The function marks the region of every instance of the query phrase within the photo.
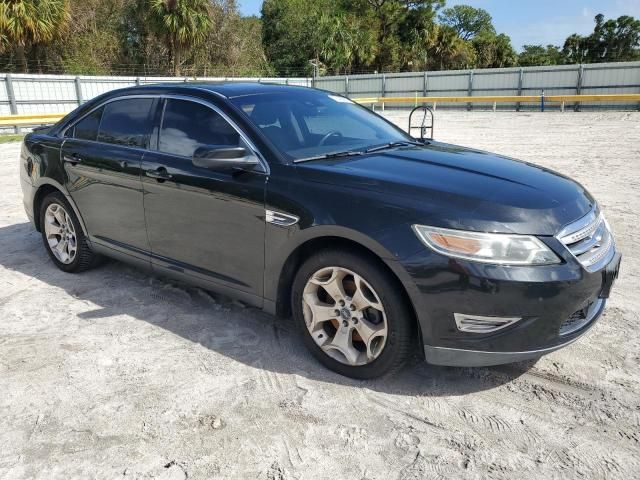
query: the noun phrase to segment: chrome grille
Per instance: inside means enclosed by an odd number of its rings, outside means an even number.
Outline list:
[[[583,266],[587,270],[591,272],[599,270],[607,264],[615,254],[615,249],[614,240],[607,223],[603,216],[595,210],[589,213],[589,214],[564,228],[557,236],[557,237],[567,248],[571,253]]]

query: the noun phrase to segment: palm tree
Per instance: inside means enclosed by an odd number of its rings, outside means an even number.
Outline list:
[[[210,4],[209,0],[147,0],[150,8],[150,19],[157,35],[166,41],[172,64],[173,75],[179,75],[182,61],[182,53],[187,49],[204,41],[211,27]]]
[[[63,32],[69,19],[69,12],[67,0],[13,0],[9,1],[3,0],[0,4],[0,51],[5,50],[14,46],[24,73],[28,71],[26,53],[29,48],[38,43],[50,42]]]
[[[374,39],[370,31],[363,27],[357,19],[351,16],[341,15],[334,16],[322,14],[318,21],[318,34],[320,46],[320,55],[323,61],[338,74],[342,71],[349,74],[354,64],[366,64],[372,62],[375,57],[375,50]]]
[[[466,66],[472,62],[473,50],[467,43],[459,37],[455,29],[446,25],[439,25],[434,38],[433,47],[433,55],[439,62],[439,69],[442,70]]]

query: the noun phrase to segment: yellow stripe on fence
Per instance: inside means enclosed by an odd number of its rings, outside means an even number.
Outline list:
[[[47,113],[45,114],[34,114],[12,115],[8,115],[0,116],[0,127],[25,126],[47,125],[55,123],[66,115],[62,113]]]
[[[512,96],[416,96],[410,97],[376,97],[354,98],[355,102],[362,104],[377,104],[406,103],[411,104],[426,103],[435,105],[439,103],[480,103],[493,104],[495,109],[497,103],[542,103],[542,95]],[[544,103],[561,103],[563,108],[565,103],[596,102],[640,102],[640,94],[601,94],[599,95],[544,95]],[[32,126],[53,124],[64,117],[64,113],[47,113],[43,114],[8,115],[0,116],[0,127]]]
[[[424,96],[402,97],[376,97],[354,98],[355,102],[362,104],[412,103],[518,103],[540,103],[542,99],[542,95],[531,96],[531,95],[526,96]],[[640,94],[602,94],[598,95],[545,95],[544,98],[545,103],[553,103],[594,102],[640,102]]]

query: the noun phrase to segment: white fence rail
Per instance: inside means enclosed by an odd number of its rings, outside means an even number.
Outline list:
[[[245,81],[310,86],[329,90],[356,98],[360,97],[453,96],[539,95],[544,89],[545,95],[640,93],[640,61],[617,63],[558,66],[401,73],[321,77],[315,78],[198,78],[197,81]],[[100,94],[113,89],[142,84],[173,82],[189,82],[197,79],[185,77],[136,77],[11,74],[0,74],[0,115],[59,113],[68,112],[84,102]],[[605,105],[601,102],[592,104],[582,103],[581,107],[638,108],[638,104],[617,102]],[[500,106],[510,109],[521,107],[517,102]],[[492,107],[492,105],[475,104],[473,108]]]
[[[222,82],[226,81],[245,82],[279,83],[292,85],[311,86],[312,82],[311,78],[233,78],[211,77],[206,78],[174,77],[143,77],[97,76],[45,75],[23,74],[0,74],[0,115],[56,113],[63,113],[73,110],[78,106],[94,97],[111,90],[132,86],[160,83],[179,83],[195,81],[202,82]]]

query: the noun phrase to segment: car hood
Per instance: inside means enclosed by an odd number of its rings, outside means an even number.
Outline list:
[[[438,226],[483,231],[545,235],[554,235],[565,225],[585,215],[594,207],[595,201],[580,184],[560,174],[538,166],[491,153],[435,142],[423,147],[403,147],[356,157],[337,158],[298,164],[299,172],[306,180],[331,184],[337,189],[364,189],[378,194],[372,197],[382,205],[394,204],[404,208],[402,220]]]

